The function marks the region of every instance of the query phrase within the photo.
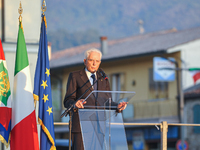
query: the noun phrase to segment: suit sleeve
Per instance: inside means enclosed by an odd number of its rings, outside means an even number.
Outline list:
[[[76,94],[77,86],[76,79],[74,78],[72,73],[70,73],[68,79],[67,88],[64,100],[64,106],[67,108],[71,106],[76,100]]]

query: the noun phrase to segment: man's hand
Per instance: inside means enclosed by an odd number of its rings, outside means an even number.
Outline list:
[[[128,103],[129,102],[120,102],[118,105],[118,110],[121,111],[125,109]]]
[[[77,101],[75,105],[77,108],[84,108],[84,106],[82,105],[86,104],[86,100],[85,102],[84,99],[81,99]]]

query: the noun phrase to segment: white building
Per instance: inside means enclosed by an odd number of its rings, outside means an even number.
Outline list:
[[[40,0],[7,0],[0,0],[0,37],[2,41],[3,48],[7,64],[8,71],[10,84],[11,88],[11,93],[12,95],[13,87],[14,74],[15,64],[15,60],[17,40],[19,25],[19,15],[18,10],[21,2],[22,7],[23,11],[22,16],[22,22],[27,49],[30,68],[31,77],[33,86],[34,80],[35,69],[37,58],[38,49],[39,43],[40,32],[41,20],[41,7],[42,1]],[[0,150],[3,150],[3,146],[1,142],[0,144]],[[5,147],[4,148],[4,150],[8,150]]]

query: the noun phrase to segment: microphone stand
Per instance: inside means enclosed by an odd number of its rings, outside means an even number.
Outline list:
[[[73,112],[69,111],[69,118],[70,116],[69,123],[69,150],[71,150],[71,137],[72,123],[72,113]]]

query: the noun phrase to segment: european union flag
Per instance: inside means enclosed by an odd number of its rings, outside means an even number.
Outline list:
[[[41,126],[40,137],[40,150],[52,150],[56,149],[55,142],[53,114],[52,101],[51,89],[50,74],[49,62],[48,51],[47,43],[46,24],[46,18],[44,14],[42,14],[42,20],[40,37],[39,48],[37,63],[35,74],[34,83],[34,99],[39,101],[39,114],[38,121]]]

